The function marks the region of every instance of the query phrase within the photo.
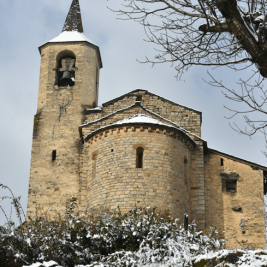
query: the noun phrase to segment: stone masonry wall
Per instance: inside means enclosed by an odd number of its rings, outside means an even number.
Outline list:
[[[97,137],[93,137],[86,145],[86,150],[83,161],[84,167],[84,171],[87,167],[87,193],[89,205],[96,206],[100,204],[107,205],[114,209],[118,204],[125,211],[135,206],[133,205],[142,206],[148,205],[151,207],[156,206],[163,209],[169,209],[173,211],[176,216],[183,217],[184,213],[189,213],[189,179],[190,173],[186,174],[190,169],[190,152],[186,146],[178,140],[166,134],[162,134],[162,130],[150,129],[143,129],[139,127],[132,127],[126,130],[122,128],[113,129]],[[140,146],[144,148],[143,169],[136,168],[136,149]],[[186,156],[188,168],[185,170],[184,161]]]
[[[205,230],[206,219],[205,212],[205,206],[206,202],[205,197],[204,168],[204,162],[203,145],[203,141],[196,141],[197,145],[191,154],[190,187],[190,221],[195,221],[199,230]]]
[[[197,147],[192,151],[191,156],[191,173],[189,178],[187,178],[191,180],[190,197],[191,195],[190,206],[190,217],[197,222],[199,229],[204,230],[205,228],[205,209],[204,186],[204,165],[203,150],[202,141],[196,141],[199,143],[199,147]],[[126,119],[136,114],[145,114],[162,122],[166,124],[173,125],[172,123],[165,120],[157,116],[152,114],[148,111],[144,109],[138,104],[128,108],[130,104],[130,100],[128,99],[129,103],[127,103],[123,106],[124,110],[117,112],[111,116],[103,117],[102,110],[101,114],[97,113],[93,113],[88,116],[93,120],[99,119],[93,123],[87,125],[82,128],[83,137],[85,137],[92,132],[100,128],[121,120]],[[83,186],[82,198],[85,199],[87,194],[85,189],[86,179],[85,171],[82,169],[83,177],[81,177]],[[133,96],[132,101],[136,101],[136,96]],[[198,140],[199,139],[191,135],[194,140]]]
[[[34,125],[30,176],[28,200],[27,212],[27,216],[34,216],[37,208],[42,214],[49,210],[48,214],[53,215],[65,208],[66,200],[74,196],[79,198],[81,189],[80,186],[80,167],[79,163],[80,157],[81,144],[79,136],[78,126],[82,123],[84,115],[82,104],[82,96],[85,89],[96,84],[95,72],[85,78],[85,72],[91,72],[90,68],[94,69],[98,68],[98,61],[95,49],[90,49],[83,43],[67,44],[48,44],[43,47],[41,51],[41,63],[40,78],[37,114],[34,119]],[[66,87],[54,88],[56,71],[52,70],[57,67],[57,55],[64,50],[71,50],[76,56],[76,66],[78,69],[75,73],[75,85],[71,87]],[[69,100],[69,104],[62,111],[60,115],[60,105],[67,104]],[[52,162],[52,151],[56,149],[56,159]],[[85,68],[85,64],[90,65]]]
[[[102,110],[85,110],[97,106],[98,97],[99,61],[98,53],[92,46],[77,42],[75,43],[54,43],[41,46],[41,63],[37,114],[34,118],[34,123],[30,177],[27,212],[27,216],[34,216],[36,211],[53,216],[65,208],[66,201],[72,197],[77,197],[81,208],[85,207],[88,201],[91,206],[107,205],[114,209],[118,204],[124,212],[132,207],[149,205],[171,210],[175,216],[182,218],[185,212],[190,214],[190,221],[195,220],[200,230],[208,230],[209,226],[216,227],[221,236],[227,236],[229,248],[245,247],[254,248],[265,248],[265,221],[258,209],[264,211],[264,202],[258,197],[263,195],[263,182],[262,171],[247,163],[211,151],[204,156],[204,141],[193,135],[201,136],[201,113],[190,108],[185,107],[143,90],[137,90],[103,104]],[[83,145],[80,139],[100,128],[130,117],[136,114],[145,114],[166,124],[177,127],[174,123],[189,131],[189,135],[196,143],[195,147],[189,145],[190,141],[176,133],[161,128],[167,126],[153,127],[143,127],[139,124],[132,127],[114,127],[92,136]],[[76,57],[75,85],[71,87],[55,87],[57,55],[67,50],[72,51]],[[227,192],[225,176],[238,173],[237,192]],[[144,148],[144,168],[136,168],[136,150],[139,146]],[[52,150],[56,150],[56,159],[52,160]],[[244,227],[239,226],[244,219]],[[59,108],[66,103],[65,108]]]
[[[197,135],[201,138],[201,113],[197,112],[192,109],[179,105],[155,95],[145,91],[140,90],[134,93],[130,93],[119,99],[106,104],[104,102],[102,111],[95,113],[90,113],[86,116],[85,123],[99,119],[108,115],[120,109],[126,108],[134,104],[138,97],[138,96],[142,96],[141,102],[144,107],[157,114],[179,125],[190,132]]]
[[[252,169],[252,167],[239,161],[217,154],[211,152],[205,156],[205,187],[206,209],[206,227],[208,230],[209,226],[216,227],[221,236],[224,236],[228,237],[227,245],[231,248],[245,247],[266,249],[265,232],[265,221],[261,213],[257,208],[264,211],[264,205],[263,200],[258,197],[263,195],[263,180],[262,171]],[[227,192],[226,189],[226,182],[222,178],[230,174],[239,174],[239,178],[237,181],[237,193]],[[244,219],[244,228],[242,229],[240,225],[242,219]],[[223,159],[223,166],[221,166],[221,159]],[[226,231],[224,235],[223,230]]]

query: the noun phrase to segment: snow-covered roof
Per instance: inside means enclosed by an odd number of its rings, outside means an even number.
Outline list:
[[[94,108],[86,108],[86,111],[97,111],[102,110],[102,107],[100,106],[98,106]]]
[[[55,43],[74,42],[86,42],[90,44],[97,50],[99,57],[100,68],[102,68],[103,67],[99,47],[95,44],[82,33],[77,31],[63,31],[56,37],[40,46],[39,48],[40,54],[41,52],[41,47],[48,43]]]
[[[85,41],[95,45],[95,44],[84,35],[82,22],[81,13],[79,2],[79,0],[72,0],[72,3],[70,9],[66,18],[66,20],[61,33],[56,37],[48,42],[48,43],[61,42],[76,42]]]
[[[85,41],[90,43],[94,45],[95,45],[92,41],[85,36],[84,33],[81,33],[77,31],[63,31],[61,34],[49,41],[49,43],[58,42],[74,42]]]
[[[129,118],[118,121],[112,124],[113,125],[119,125],[133,123],[147,123],[161,125],[170,126],[168,125],[163,123],[158,120],[151,117],[147,115],[143,114],[137,114]]]
[[[40,46],[39,50],[41,54],[41,48],[48,43],[56,43],[77,42],[86,42],[93,46],[96,50],[97,50],[99,59],[100,67],[101,68],[103,67],[100,52],[99,47],[84,35],[80,8],[79,1],[80,0],[72,0],[72,3],[64,25],[61,33],[56,37]]]
[[[94,131],[90,133],[86,136],[84,140],[86,141],[87,140],[92,136],[96,134],[96,133],[111,127],[122,125],[137,124],[146,124],[150,125],[152,124],[157,125],[164,126],[173,130],[179,131],[180,132],[185,136],[195,145],[195,141],[183,131],[182,130],[171,125],[165,124],[156,119],[144,114],[137,114],[133,116],[126,119],[120,120],[114,123],[101,127]]]
[[[195,134],[194,134],[187,130],[183,128],[179,125],[172,121],[167,119],[152,111],[144,107],[140,101],[136,101],[135,103],[125,108],[117,110],[116,111],[105,116],[95,120],[79,126],[79,128],[80,134],[82,128],[95,123],[103,120],[119,112],[127,110],[133,107],[138,105],[139,106],[144,110],[151,114],[156,116],[161,119],[166,121],[166,122],[170,123],[175,127],[187,134],[194,136],[199,140],[206,141],[197,135]],[[87,109],[87,111],[95,111],[95,109]]]

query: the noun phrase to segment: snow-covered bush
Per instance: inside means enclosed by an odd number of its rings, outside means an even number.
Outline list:
[[[214,266],[243,266],[267,266],[267,251],[261,250],[239,250],[233,251],[224,249],[224,241],[218,239],[216,231],[211,229],[210,234],[206,235],[196,230],[196,225],[192,224],[185,230],[177,219],[172,219],[168,212],[158,212],[156,208],[135,208],[123,215],[119,209],[115,212],[101,208],[89,208],[81,214],[77,214],[75,208],[77,199],[74,198],[67,202],[64,215],[60,215],[56,218],[50,220],[48,216],[37,216],[22,223],[24,215],[19,199],[14,197],[10,189],[0,184],[2,188],[9,189],[12,195],[11,199],[17,215],[20,226],[16,227],[14,222],[9,218],[0,206],[7,220],[6,224],[0,227],[0,267],[19,267],[23,266],[38,267],[75,266],[80,267],[128,266],[139,267],[148,266],[152,267],[189,266],[195,267]]]
[[[144,266],[150,264],[182,264],[189,265],[197,255],[201,255],[211,251],[216,251],[223,247],[223,242],[217,239],[215,231],[211,231],[210,235],[206,236],[196,230],[196,225],[190,225],[186,231],[180,224],[178,219],[174,220],[169,215],[160,216],[155,208],[136,208],[122,215],[118,206],[118,212],[97,211],[92,208],[87,210],[85,214],[74,215],[73,209],[76,199],[73,199],[64,215],[52,220],[42,216],[31,219],[17,228],[8,226],[1,228],[0,237],[0,266],[13,267],[32,264],[38,262],[48,262],[53,261],[63,266]]]

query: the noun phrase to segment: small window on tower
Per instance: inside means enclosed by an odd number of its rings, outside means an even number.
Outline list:
[[[96,177],[96,167],[97,153],[96,153],[92,155],[92,179],[95,179]]]
[[[53,150],[52,153],[52,160],[53,162],[56,158],[56,150]]]
[[[97,67],[96,69],[96,99],[98,99],[99,89],[99,71]]]
[[[225,159],[221,158],[221,166],[224,166],[224,160]]]
[[[138,147],[136,151],[136,168],[143,168],[143,155],[144,149],[142,147]]]
[[[188,165],[187,167],[188,163],[187,165],[188,161],[186,157],[184,157],[184,180],[187,185],[187,181],[188,177],[187,178],[188,174]]]

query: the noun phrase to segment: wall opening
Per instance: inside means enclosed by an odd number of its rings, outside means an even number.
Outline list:
[[[184,158],[184,180],[187,185],[187,179],[188,173],[187,175],[188,170],[187,172],[188,166],[187,162],[188,163],[187,157],[186,159],[186,155]]]
[[[266,195],[267,193],[267,171],[263,171],[263,175],[264,189],[264,195]]]
[[[62,86],[73,86],[75,82],[75,72],[77,68],[75,66],[76,61],[76,57],[74,53],[73,52],[68,50],[64,50],[58,54],[56,60],[57,64],[55,69],[56,73],[55,81],[55,85]]]
[[[236,192],[237,190],[237,181],[235,180],[228,180],[230,181],[226,181],[226,191],[231,192]]]
[[[138,95],[136,98],[136,101],[142,101],[142,95]]]
[[[94,154],[92,157],[92,179],[95,179],[96,177],[96,166],[97,154]]]
[[[97,101],[96,105],[98,102],[99,88],[99,71],[97,66],[96,68],[96,103]]]
[[[224,166],[224,159],[222,157],[220,161],[221,162],[221,166]]]
[[[144,149],[142,147],[138,147],[136,151],[136,168],[143,168],[143,159]]]
[[[53,162],[56,158],[56,150],[53,150],[52,153],[52,160]]]

